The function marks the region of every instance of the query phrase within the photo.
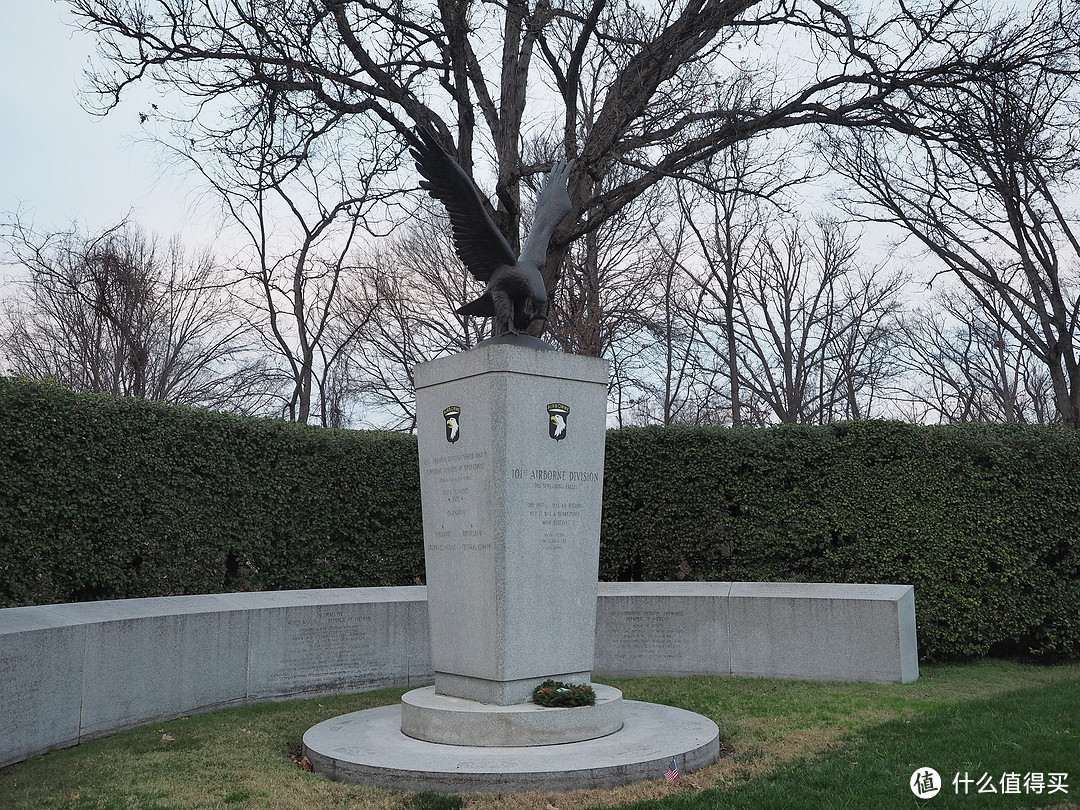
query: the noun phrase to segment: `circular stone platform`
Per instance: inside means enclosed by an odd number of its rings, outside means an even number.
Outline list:
[[[309,729],[303,737],[304,752],[316,771],[335,781],[367,784],[399,790],[429,790],[443,792],[493,792],[562,791],[583,788],[606,788],[663,777],[672,756],[683,773],[711,765],[719,756],[718,726],[706,717],[670,706],[622,700],[624,725],[619,731],[600,738],[570,743],[522,747],[488,747],[453,745],[425,742],[406,736],[401,730],[401,706],[394,705],[348,714],[327,720]]]
[[[533,702],[501,706],[438,694],[433,686],[413,690],[402,697],[401,710],[401,730],[407,736],[428,742],[461,745],[513,747],[558,744],[581,741],[605,736],[618,731],[623,724],[621,691],[611,686],[592,684],[596,698],[595,705],[566,708],[545,708]]]

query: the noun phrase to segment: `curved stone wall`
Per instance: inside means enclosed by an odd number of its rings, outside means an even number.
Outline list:
[[[205,595],[0,609],[0,681],[5,687],[0,709],[0,766],[136,726],[223,707],[312,695],[431,683],[425,587],[396,587]],[[908,683],[918,675],[912,586],[822,585],[771,583],[601,583],[599,587],[595,675],[742,675]]]

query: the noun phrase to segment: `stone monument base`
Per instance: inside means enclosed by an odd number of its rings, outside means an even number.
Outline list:
[[[561,708],[542,707],[533,702],[510,705],[492,705],[440,694],[431,686],[405,693],[402,699],[402,733],[421,741],[458,745],[510,747],[558,744],[593,739],[617,732],[623,725],[621,691],[613,687],[592,683],[596,698],[596,705]]]
[[[310,728],[303,737],[304,752],[316,771],[335,781],[365,784],[397,790],[426,790],[450,793],[552,791],[608,788],[654,779],[662,779],[673,756],[682,774],[711,765],[719,757],[719,733],[716,724],[704,716],[670,706],[622,700],[623,724],[619,731],[589,740],[558,744],[509,747],[450,745],[417,740],[402,733],[402,705],[394,705],[338,716]]]

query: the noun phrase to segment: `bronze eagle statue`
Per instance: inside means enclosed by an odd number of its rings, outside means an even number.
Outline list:
[[[571,162],[558,160],[544,179],[536,203],[533,221],[520,255],[516,255],[490,215],[475,183],[441,146],[430,132],[418,126],[410,151],[423,179],[419,185],[444,206],[450,218],[456,252],[471,274],[486,285],[482,295],[455,310],[458,314],[494,318],[495,334],[525,335],[532,321],[546,318],[548,296],[541,272],[552,232],[573,207],[566,189]]]

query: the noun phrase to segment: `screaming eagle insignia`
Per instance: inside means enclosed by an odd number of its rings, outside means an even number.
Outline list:
[[[568,415],[570,411],[570,406],[560,403],[552,403],[547,406],[547,412],[549,415],[549,436],[556,441],[560,441],[566,437]]]
[[[454,443],[460,438],[460,429],[459,420],[461,408],[457,406],[451,406],[443,409],[443,415],[445,422],[446,438],[449,443]]]

